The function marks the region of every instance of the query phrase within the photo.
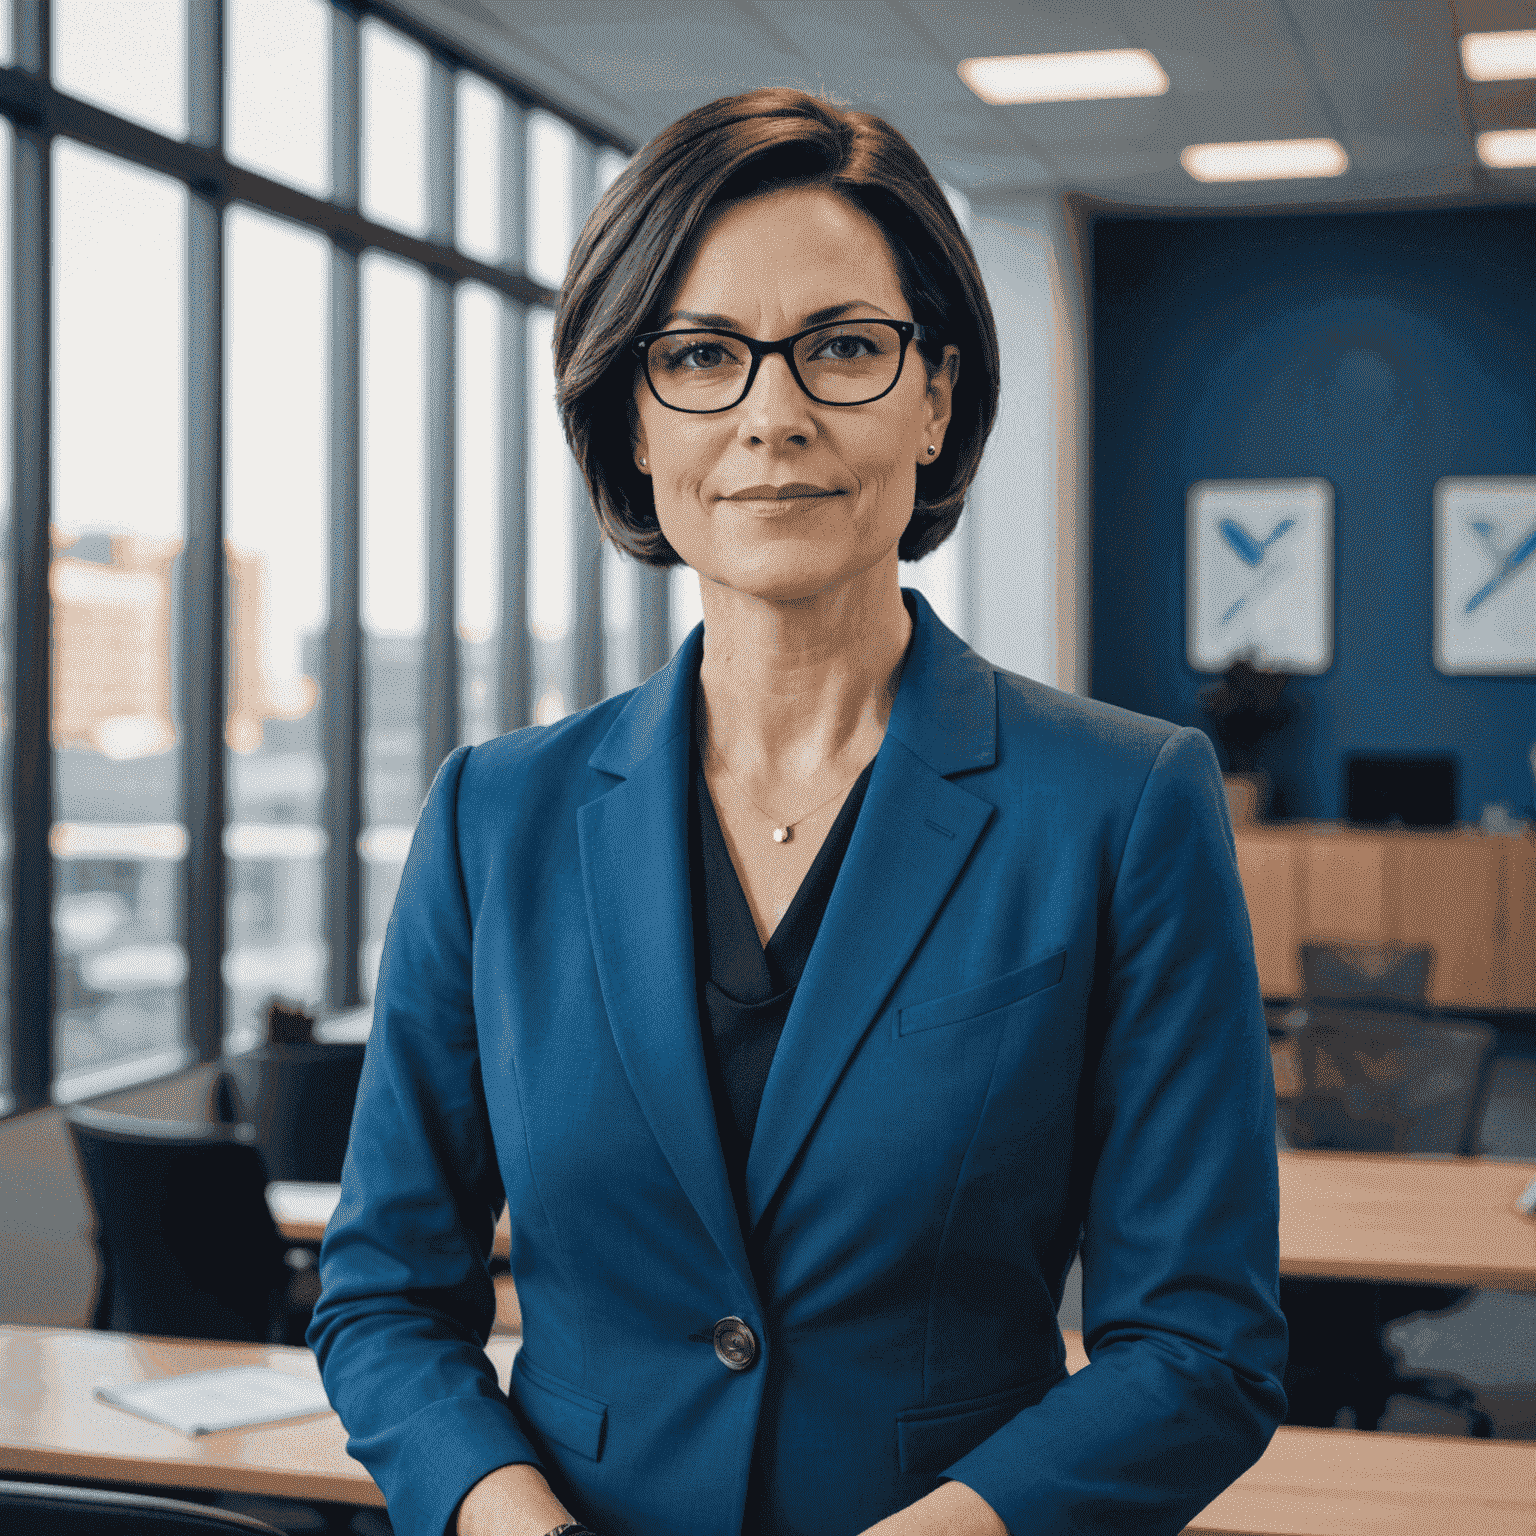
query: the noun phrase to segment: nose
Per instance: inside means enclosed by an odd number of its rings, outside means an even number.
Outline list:
[[[740,413],[738,436],[743,443],[776,446],[783,443],[806,444],[816,433],[816,425],[811,410],[813,404],[797,383],[784,356],[775,354],[763,358],[749,392],[737,408]]]

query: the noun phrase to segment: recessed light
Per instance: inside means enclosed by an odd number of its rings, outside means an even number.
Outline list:
[[[1258,141],[1189,145],[1181,152],[1180,163],[1194,179],[1205,182],[1225,182],[1341,176],[1349,167],[1349,157],[1340,144],[1330,138],[1274,141]]]
[[[957,67],[961,79],[981,99],[992,104],[1125,98],[1162,95],[1169,90],[1169,79],[1154,55],[1142,48],[1035,55],[966,58]]]
[[[1536,129],[1517,129],[1489,131],[1478,134],[1476,140],[1477,154],[1484,164],[1492,168],[1536,167]]]
[[[1469,79],[1483,81],[1516,79],[1536,77],[1536,30],[1464,34],[1459,41],[1464,71]]]

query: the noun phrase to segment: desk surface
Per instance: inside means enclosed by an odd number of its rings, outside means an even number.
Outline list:
[[[304,1349],[146,1338],[81,1330],[0,1325],[0,1471],[176,1488],[218,1490],[382,1507],[382,1497],[363,1468],[345,1454],[345,1433],[334,1412],[257,1428],[191,1438],[95,1400],[93,1388],[238,1364],[263,1364],[313,1379],[317,1366]],[[1536,1521],[1536,1481],[1530,1444],[1282,1427],[1261,1459],[1187,1528],[1204,1536],[1407,1536],[1530,1536]],[[493,1338],[488,1351],[505,1386],[518,1340]],[[1066,1335],[1071,1370],[1087,1365],[1079,1335]]]
[[[1281,1271],[1287,1275],[1488,1287],[1536,1292],[1536,1220],[1520,1212],[1514,1201],[1536,1175],[1536,1165],[1477,1158],[1434,1159],[1322,1151],[1286,1151],[1279,1153]]]
[[[1281,1271],[1286,1275],[1473,1286],[1536,1292],[1536,1220],[1517,1210],[1515,1200],[1536,1174],[1536,1165],[1480,1159],[1425,1159],[1355,1153],[1282,1151],[1279,1155]],[[275,1183],[268,1186],[268,1200],[282,1234],[293,1241],[318,1242],[340,1195],[336,1185]],[[496,1229],[494,1251],[505,1258],[511,1249],[506,1211]]]

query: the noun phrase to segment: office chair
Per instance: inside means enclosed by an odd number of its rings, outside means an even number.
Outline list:
[[[1304,995],[1306,1000],[1376,1004],[1403,1004],[1426,1007],[1434,954],[1432,947],[1389,943],[1329,943],[1301,945],[1300,956]]]
[[[1291,1147],[1409,1154],[1468,1153],[1496,1037],[1493,1030],[1476,1022],[1431,1021],[1422,1015],[1325,1004],[1309,1006],[1294,1035],[1300,1092],[1279,1106],[1280,1129]],[[1293,1332],[1284,1388],[1290,1401],[1287,1423],[1332,1426],[1341,1407],[1353,1407],[1358,1428],[1375,1428],[1393,1393],[1416,1397],[1464,1412],[1471,1435],[1488,1438],[1493,1425],[1466,1387],[1448,1377],[1399,1375],[1381,1340],[1383,1327],[1414,1311],[1444,1309],[1466,1292],[1455,1287],[1283,1280],[1282,1305]]]
[[[77,1105],[66,1110],[65,1118],[95,1218],[94,1236],[100,1260],[100,1282],[92,1318],[94,1328],[145,1334],[258,1342],[283,1340],[291,1273],[284,1261],[285,1249],[265,1201],[266,1172],[249,1126],[159,1121],[104,1112]]]
[[[366,1047],[361,1043],[270,1043],[225,1061],[221,1075],[232,1083],[243,1117],[252,1125],[271,1179],[332,1183],[339,1182]]]
[[[203,1505],[133,1492],[0,1480],[0,1527],[27,1536],[143,1536],[266,1536],[283,1536],[275,1527],[250,1516]]]

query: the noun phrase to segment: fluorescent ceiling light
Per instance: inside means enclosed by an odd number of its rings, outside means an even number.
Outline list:
[[[983,100],[992,104],[1143,97],[1167,93],[1170,80],[1155,57],[1144,49],[1127,49],[1039,55],[984,57],[962,60],[957,69],[962,81]]]
[[[1279,140],[1189,145],[1181,152],[1180,161],[1184,168],[1194,179],[1205,182],[1232,182],[1257,180],[1331,177],[1341,175],[1349,168],[1349,158],[1342,146],[1332,139]]]
[[[1536,129],[1493,130],[1478,134],[1476,140],[1477,154],[1484,164],[1493,168],[1503,168],[1536,166]]]
[[[1507,80],[1536,77],[1536,30],[1464,34],[1459,41],[1464,71],[1469,79],[1481,81]]]

